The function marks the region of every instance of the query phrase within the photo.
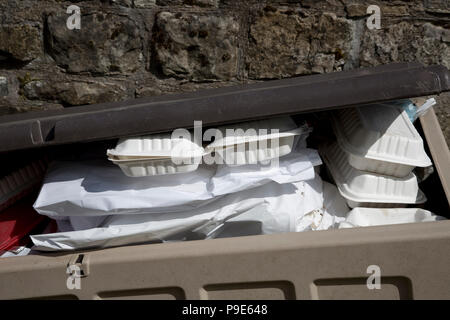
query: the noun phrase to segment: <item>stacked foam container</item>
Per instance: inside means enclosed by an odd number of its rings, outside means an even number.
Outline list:
[[[260,163],[289,154],[293,149],[295,137],[307,133],[308,128],[304,126],[300,127],[289,117],[281,117],[268,120],[253,121],[227,126],[218,127],[216,133],[220,133],[220,136],[214,135],[215,141],[203,147],[201,142],[196,141],[190,137],[176,136],[165,134],[120,139],[115,149],[107,150],[108,159],[120,167],[127,176],[136,177],[183,173],[195,171],[204,157],[214,155],[219,162],[229,165],[240,165]],[[266,134],[260,134],[259,129],[264,129]],[[205,163],[211,162],[206,159]]]
[[[108,150],[107,154],[110,161],[119,166],[126,175],[132,177],[138,177],[180,173],[193,171],[198,168],[199,162],[204,153],[204,149],[199,145],[187,139],[180,138],[172,139],[170,134],[163,134],[161,135],[155,135],[124,139],[120,139],[115,149]]]
[[[418,205],[426,201],[426,197],[419,188],[417,178],[412,171],[416,167],[426,167],[432,164],[424,149],[423,141],[405,111],[399,108],[388,105],[372,105],[354,108],[345,109],[334,112],[332,120],[337,141],[323,146],[320,150],[323,159],[341,194],[351,208],[360,207],[369,207],[388,208],[405,207],[409,205]]]

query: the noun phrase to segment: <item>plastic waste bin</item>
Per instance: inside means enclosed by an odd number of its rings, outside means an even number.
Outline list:
[[[251,236],[187,242],[152,244],[65,253],[33,255],[0,259],[0,299],[42,298],[55,299],[347,299],[450,299],[450,274],[447,269],[450,262],[450,220],[431,222],[309,232]],[[136,100],[0,117],[0,156],[6,159],[20,158],[24,149],[34,149],[40,153],[72,150],[77,146],[88,148],[91,142],[135,135],[165,132],[178,128],[192,128],[195,120],[201,120],[204,126],[216,125],[277,116],[316,112],[359,105],[434,94],[450,90],[450,72],[442,66],[425,67],[415,63],[387,65],[373,68],[272,81],[250,85],[209,90],[177,95],[147,98]],[[435,190],[428,196],[430,204],[446,211],[439,214],[448,216],[448,205],[450,198],[450,155],[435,115],[432,109],[419,120],[425,143],[437,171],[431,181]],[[369,289],[366,280],[376,269],[381,279],[381,289]],[[67,286],[70,270],[79,271],[79,287]]]

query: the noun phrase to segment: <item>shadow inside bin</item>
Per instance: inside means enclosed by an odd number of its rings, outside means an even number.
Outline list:
[[[263,234],[262,225],[261,221],[247,221],[228,221],[223,223],[223,225],[214,232],[208,237],[205,233],[190,230],[179,233],[166,237],[163,242],[172,242],[185,241],[200,240],[218,238],[222,238],[237,237],[246,236],[259,235]]]
[[[245,236],[258,235],[262,234],[262,223],[259,221],[230,221],[225,223],[223,228],[221,229],[220,233],[217,234],[216,238],[221,238],[236,237]]]

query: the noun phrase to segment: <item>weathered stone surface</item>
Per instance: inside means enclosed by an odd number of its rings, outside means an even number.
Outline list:
[[[450,13],[450,2],[446,0],[425,0],[424,3],[425,9],[430,12],[437,13]]]
[[[46,0],[35,1],[19,0],[0,0],[0,24],[5,25],[15,25],[30,24],[34,26],[42,23],[42,10],[45,6]]]
[[[220,0],[156,0],[156,4],[159,5],[164,6],[185,5],[195,6],[204,7],[218,7],[219,1]]]
[[[163,12],[157,15],[156,25],[158,30],[155,39],[156,60],[160,63],[163,74],[167,76],[173,76],[198,81],[222,79],[229,79],[236,77],[237,71],[238,52],[237,35],[239,28],[239,24],[230,17],[211,15],[204,15],[192,13],[177,13]]]
[[[450,103],[450,92],[445,92],[447,93],[443,93],[436,97],[437,103],[438,104],[433,107],[434,109],[438,119],[445,138],[446,138],[447,144],[450,148],[450,107],[449,109]]]
[[[8,91],[8,79],[5,77],[0,76],[0,96],[7,96],[9,92]]]
[[[335,55],[333,54],[327,54],[319,53],[314,56],[314,57],[312,69],[312,72],[317,73],[325,73],[332,72],[333,70],[334,65],[335,61]]]
[[[346,5],[346,9],[348,17],[362,17],[367,15],[367,7],[369,7],[365,4],[354,2],[356,3],[350,3]]]
[[[183,0],[183,3],[187,5],[194,5],[204,7],[217,7],[219,3],[219,0]]]
[[[19,25],[0,25],[0,51],[1,51],[0,55],[5,55],[21,61],[30,61],[42,54],[42,45],[41,32],[39,28],[25,24]]]
[[[139,69],[143,62],[142,45],[139,28],[136,23],[130,17],[98,12],[82,16],[81,30],[69,30],[66,26],[67,15],[51,15],[47,18],[49,33],[49,43],[50,53],[58,64],[72,73],[89,72],[100,74],[104,74],[117,72],[124,73],[131,73]]]
[[[135,0],[133,1],[134,7],[139,8],[151,8],[155,6],[156,4],[156,0]]]
[[[177,5],[181,5],[183,2],[183,0],[156,0],[156,4],[160,6],[164,6]]]
[[[0,98],[0,116],[9,114],[29,112],[48,110],[54,110],[63,109],[64,107],[59,104],[40,101],[18,100],[15,105],[11,106],[11,102],[4,106]]]
[[[240,83],[237,81],[227,81],[223,82],[219,81],[209,82],[198,82],[184,81],[180,84],[179,80],[172,78],[166,79],[147,79],[137,84],[136,93],[136,97],[155,96],[165,94],[173,94],[183,92],[189,92],[196,91],[202,89],[206,89],[217,88],[227,86],[236,85]]]
[[[423,25],[425,38],[436,39],[434,40],[439,40],[446,43],[450,43],[450,29],[445,29],[441,27],[433,25],[429,23],[427,23]]]
[[[110,3],[115,4],[116,4],[127,7],[132,7],[133,5],[133,1],[135,0],[110,0]]]
[[[310,49],[310,36],[314,21],[310,18],[302,18],[297,14],[286,14],[266,9],[256,20],[250,27],[250,43],[247,55],[248,74],[250,78],[262,79],[267,78],[279,78],[308,73],[311,71],[309,63]]]
[[[302,7],[304,7],[317,13],[327,12],[331,12],[339,16],[345,16],[345,7],[342,3],[342,0],[299,0],[273,0],[282,3],[300,3]]]
[[[114,101],[118,101],[126,98],[126,88],[115,83],[104,81],[76,81],[56,82],[36,80],[28,83],[23,87],[25,97],[32,100],[47,100],[62,103],[66,105],[78,105],[91,104]]]
[[[157,87],[152,86],[150,87],[138,87],[136,90],[135,94],[137,98],[151,96],[157,96],[163,94],[162,90]]]
[[[333,68],[328,70],[342,70],[342,66],[344,65],[345,61],[349,59],[349,55],[352,43],[352,24],[344,18],[339,18],[333,13],[325,13],[320,16],[318,23],[312,35],[311,48],[314,55],[323,53],[329,55],[334,55],[334,60],[332,66]]]
[[[423,25],[419,24],[413,24],[406,22],[399,23],[390,25],[386,28],[381,30],[366,30],[362,38],[360,60],[362,66],[367,66],[390,63],[395,61],[400,62],[418,61],[427,65],[434,64],[441,64],[450,69],[450,48],[444,39],[448,39],[447,31],[428,23]]]
[[[352,24],[344,18],[338,18],[334,13],[324,13],[317,20],[312,17],[302,18],[299,14],[290,12],[285,13],[266,9],[250,27],[250,44],[247,59],[249,77],[257,79],[272,78],[280,78],[315,72],[328,72],[341,69],[351,49],[352,31]]]
[[[388,6],[382,6],[381,9],[381,14],[385,16],[407,16],[408,14],[408,6],[406,5],[390,5]]]
[[[394,17],[407,16],[409,13],[409,9],[408,5],[404,4],[382,4],[371,1],[357,1],[355,2],[351,2],[346,4],[346,10],[348,17],[354,18],[355,17],[362,17],[368,15],[367,8],[371,5],[377,5],[380,7],[381,17]]]

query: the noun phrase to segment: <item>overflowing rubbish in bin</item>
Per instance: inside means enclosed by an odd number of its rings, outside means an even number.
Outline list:
[[[201,142],[166,134],[159,134],[120,139],[115,147],[107,150],[105,158],[79,161],[53,161],[49,166],[41,189],[33,206],[38,216],[51,218],[59,226],[56,232],[41,232],[30,235],[34,246],[31,252],[89,249],[144,243],[195,240],[286,232],[297,232],[439,220],[443,218],[419,207],[427,200],[413,171],[415,167],[430,167],[432,163],[425,151],[423,142],[402,103],[394,102],[390,104],[355,107],[331,112],[331,122],[334,134],[318,144],[310,144],[308,137],[314,134],[314,128],[307,121],[284,117],[220,126],[214,141]]]

